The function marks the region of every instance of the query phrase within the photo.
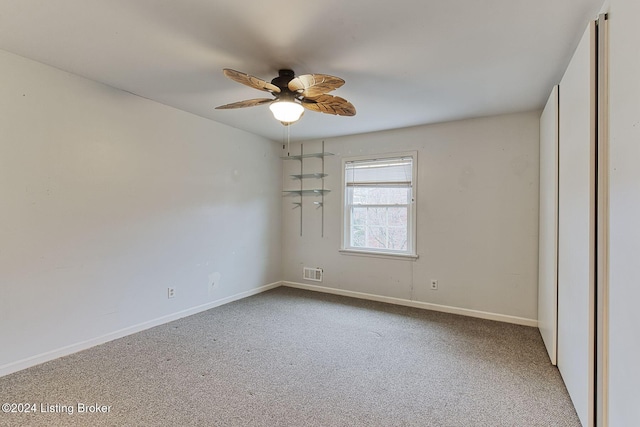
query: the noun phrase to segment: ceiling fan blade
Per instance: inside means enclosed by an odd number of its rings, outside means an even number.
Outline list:
[[[223,72],[225,76],[232,80],[256,89],[274,93],[280,93],[280,88],[270,83],[256,77],[234,70],[226,68]]]
[[[355,107],[349,102],[343,98],[324,94],[314,98],[305,98],[301,100],[302,106],[307,109],[318,112],[329,114],[344,116],[353,116],[357,113]]]
[[[301,93],[304,97],[316,97],[341,87],[346,82],[342,79],[334,76],[322,74],[305,74],[292,79],[288,84],[289,91]]]
[[[275,99],[263,98],[258,98],[256,99],[252,99],[241,101],[220,106],[219,106],[214,109],[232,109],[250,107],[270,103]]]

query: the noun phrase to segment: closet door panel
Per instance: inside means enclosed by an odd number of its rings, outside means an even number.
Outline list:
[[[591,24],[585,33],[560,83],[559,162],[558,245],[558,333],[557,364],[581,421],[584,426],[590,425],[593,413],[594,353],[593,347],[594,291],[594,274],[595,166],[595,143],[594,124],[595,102],[595,25]]]
[[[558,86],[554,86],[540,119],[540,183],[539,216],[539,243],[538,326],[550,358],[552,364],[557,365],[557,262],[558,184],[558,131],[559,123]]]

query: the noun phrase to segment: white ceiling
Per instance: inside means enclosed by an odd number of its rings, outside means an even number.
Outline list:
[[[282,140],[286,129],[272,117],[267,105],[235,110],[214,110],[214,106],[269,95],[224,78],[222,68],[232,68],[270,81],[280,68],[292,68],[297,74],[322,73],[342,77],[347,83],[332,93],[353,102],[357,110],[356,117],[340,117],[308,111],[291,129],[291,140],[306,140],[541,108],[553,84],[557,84],[589,19],[594,19],[603,0],[291,0],[90,0],[0,0],[0,48],[198,115],[275,140]]]

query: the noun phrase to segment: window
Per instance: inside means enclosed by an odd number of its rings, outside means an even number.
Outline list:
[[[365,252],[377,254],[396,255],[415,257],[415,181],[417,152],[363,158],[343,159],[344,207],[343,252]]]

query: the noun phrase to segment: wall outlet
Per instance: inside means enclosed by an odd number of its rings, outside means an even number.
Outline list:
[[[431,289],[433,290],[437,290],[438,288],[438,280],[434,279],[431,279]]]
[[[170,299],[175,297],[175,288],[169,287],[167,289],[167,298],[169,298]]]

